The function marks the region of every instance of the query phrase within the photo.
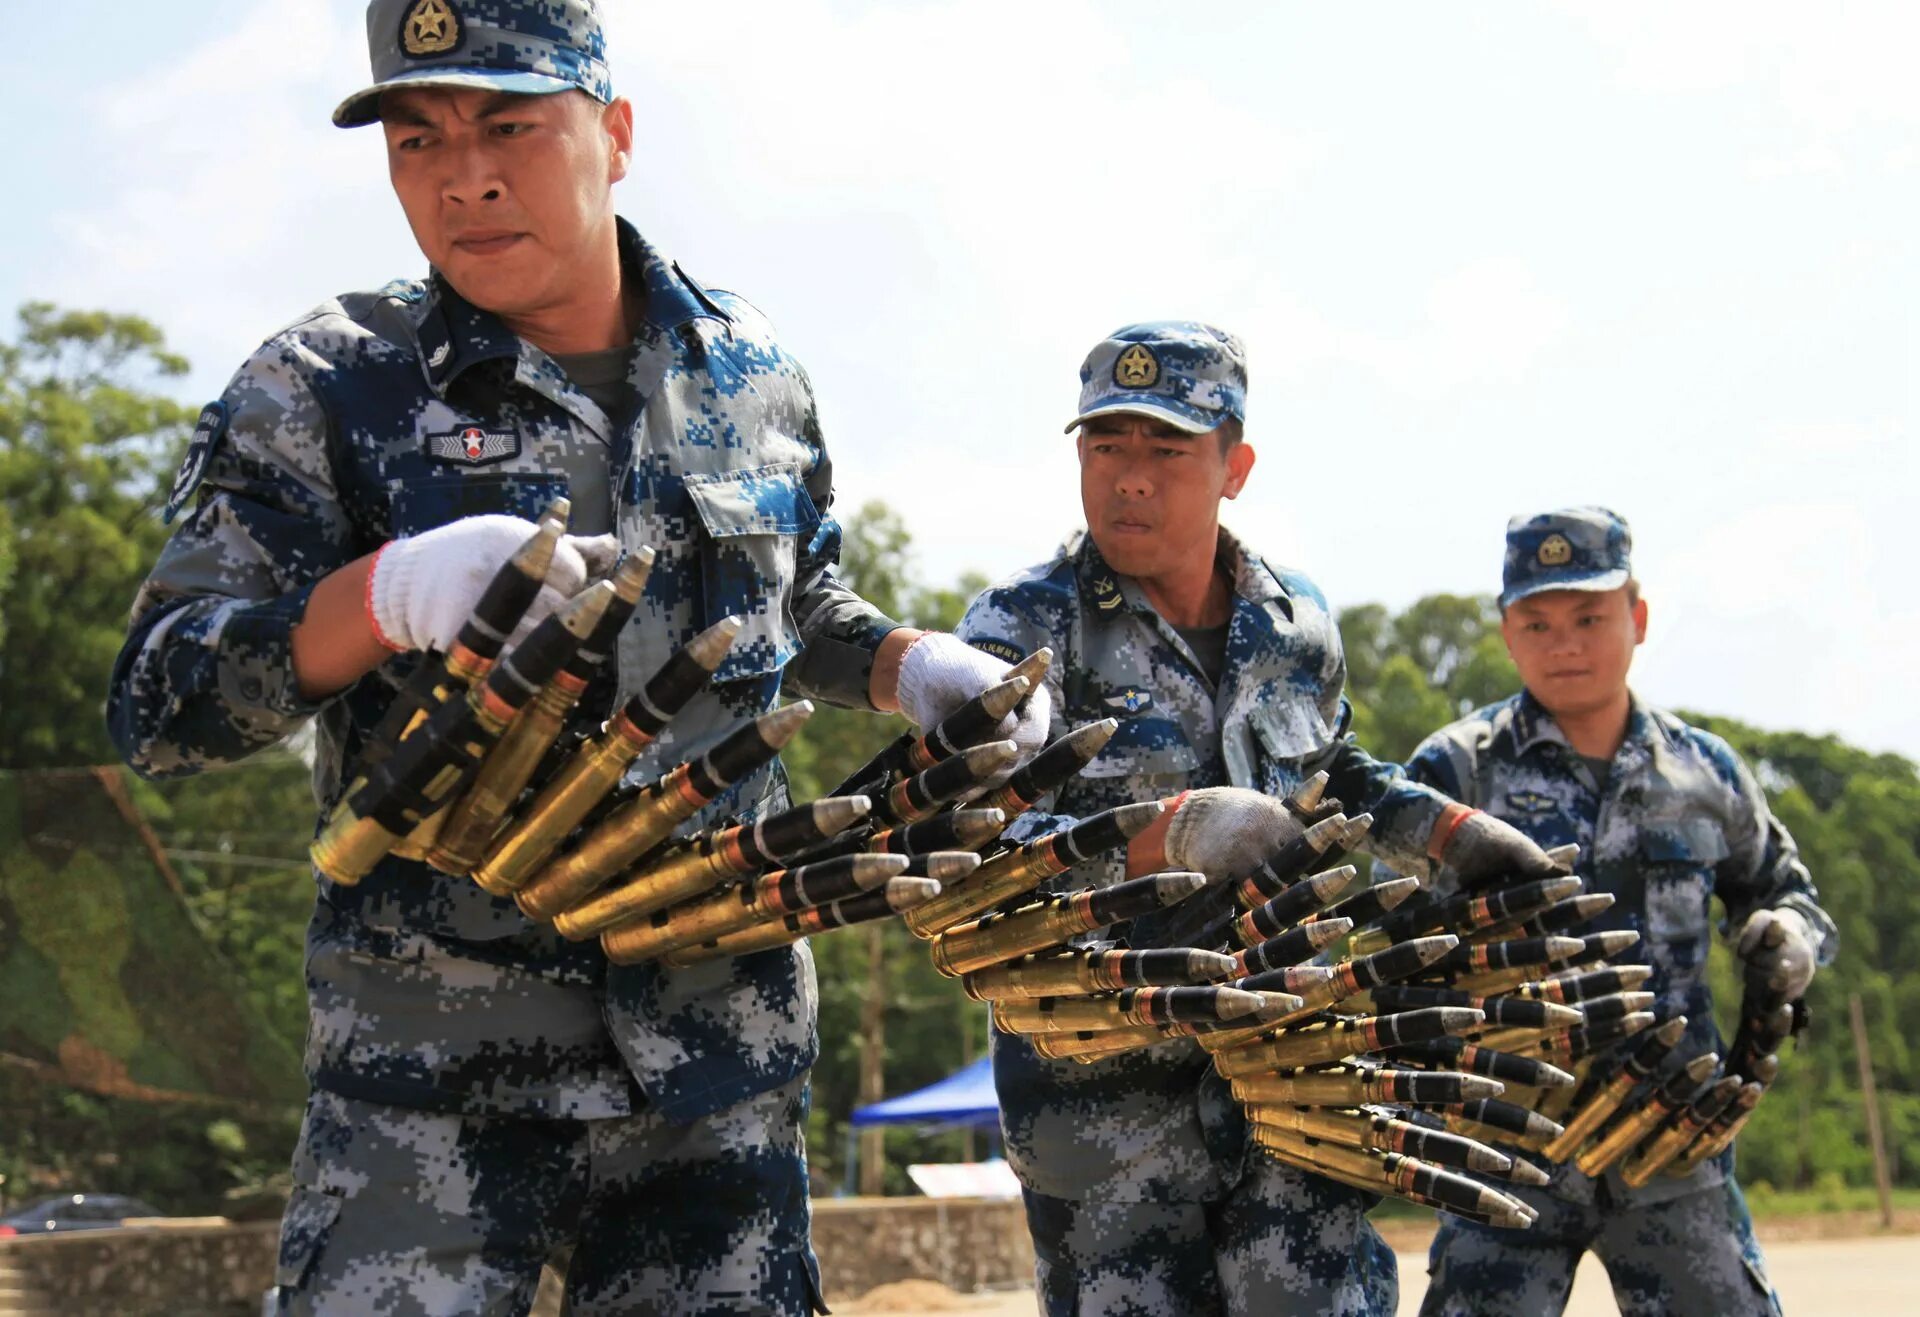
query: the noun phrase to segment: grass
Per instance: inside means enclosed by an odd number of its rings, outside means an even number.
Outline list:
[[[1829,1183],[1807,1189],[1777,1190],[1763,1180],[1742,1186],[1753,1216],[1757,1219],[1814,1215],[1838,1212],[1879,1212],[1879,1198],[1875,1188]],[[1895,1212],[1920,1210],[1920,1189],[1896,1187],[1891,1193]]]

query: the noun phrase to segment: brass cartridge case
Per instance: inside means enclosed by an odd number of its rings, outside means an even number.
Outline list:
[[[617,712],[600,734],[579,749],[547,785],[542,788],[523,816],[493,843],[487,855],[471,876],[482,888],[496,895],[512,895],[531,880],[567,837],[620,780],[628,765],[654,739]]]

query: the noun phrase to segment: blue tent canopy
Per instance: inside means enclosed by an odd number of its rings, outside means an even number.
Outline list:
[[[854,1127],[896,1123],[979,1125],[998,1125],[999,1107],[992,1079],[990,1057],[983,1056],[958,1072],[923,1089],[854,1109],[850,1120]]]

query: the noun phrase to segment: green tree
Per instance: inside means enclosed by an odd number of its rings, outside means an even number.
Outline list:
[[[0,767],[43,767],[108,762],[113,758],[103,727],[101,700],[134,592],[165,537],[154,514],[194,413],[153,389],[185,372],[186,362],[166,348],[161,332],[144,318],[101,312],[60,311],[42,302],[22,307],[16,338],[0,344],[0,531],[6,538],[0,565]]]
[[[1348,665],[1348,696],[1355,709],[1354,730],[1361,744],[1375,755],[1393,761],[1403,761],[1426,735],[1473,709],[1510,695],[1519,688],[1518,677],[1499,634],[1499,613],[1493,597],[1440,594],[1422,598],[1397,615],[1380,604],[1365,604],[1343,609],[1338,618]]]
[[[862,930],[824,936],[812,942],[819,971],[821,1058],[813,1074],[814,1103],[809,1128],[809,1157],[818,1181],[838,1186],[847,1177],[847,1122],[860,1097],[863,1007],[876,987],[871,976],[875,941],[879,952],[885,1092],[899,1093],[934,1082],[984,1051],[986,1022],[983,1010],[933,969],[924,946],[897,921],[881,921]],[[858,509],[845,523],[841,571],[846,582],[891,616],[918,627],[951,629],[986,580],[970,574],[948,589],[927,586],[915,575],[910,534],[900,514],[875,501]],[[909,725],[900,717],[822,706],[784,756],[798,800],[825,795]],[[952,1160],[962,1153],[957,1134],[891,1129],[884,1134],[886,1192],[911,1192],[905,1167],[914,1162]]]

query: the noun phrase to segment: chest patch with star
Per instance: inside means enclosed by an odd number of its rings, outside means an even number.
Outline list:
[[[522,449],[520,437],[516,431],[488,429],[480,426],[468,426],[456,430],[427,435],[425,443],[429,456],[438,461],[473,467],[488,465],[518,456]]]
[[[1141,712],[1151,707],[1153,703],[1152,693],[1136,687],[1128,687],[1108,694],[1102,701],[1105,707],[1130,716]]]
[[[1538,792],[1527,790],[1509,792],[1506,797],[1506,803],[1512,808],[1526,814],[1547,814],[1555,812],[1558,808],[1557,803],[1550,797]]]

